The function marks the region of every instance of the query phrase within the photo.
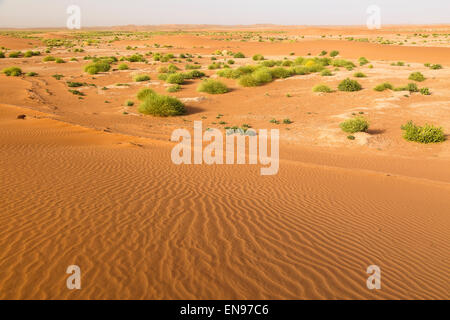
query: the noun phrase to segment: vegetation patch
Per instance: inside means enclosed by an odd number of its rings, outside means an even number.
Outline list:
[[[400,128],[404,131],[403,136],[404,140],[427,144],[430,143],[437,143],[445,141],[445,135],[441,127],[435,127],[432,125],[425,124],[423,127],[415,125],[411,120]]]
[[[423,76],[423,74],[419,72],[415,72],[411,74],[408,79],[411,80],[419,82],[421,82],[427,79]]]
[[[22,70],[18,67],[10,67],[2,70],[2,74],[3,73],[7,76],[17,76],[15,77],[22,75]]]
[[[360,91],[362,88],[362,87],[356,80],[352,80],[348,78],[344,80],[338,85],[338,89],[341,91],[352,92],[356,91]]]
[[[332,91],[332,89],[327,86],[323,84],[319,84],[319,85],[314,86],[312,90],[314,92],[318,92],[331,93]]]
[[[184,105],[181,101],[174,97],[156,94],[156,92],[147,96],[142,102],[139,107],[138,111],[144,114],[157,116],[164,117],[182,115],[186,113],[186,110]]]
[[[221,82],[216,80],[208,79],[209,80],[204,80],[199,86],[196,91],[212,94],[223,94],[229,92],[228,88],[225,84]]]
[[[355,117],[357,118],[350,119],[345,121],[340,124],[340,127],[343,131],[347,133],[365,132],[369,129],[369,124],[367,120],[363,117]]]

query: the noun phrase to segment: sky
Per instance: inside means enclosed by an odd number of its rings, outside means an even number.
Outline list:
[[[68,16],[66,10],[69,5],[78,5],[81,9],[81,27],[124,25],[193,24],[215,24],[226,25],[247,24],[312,25],[365,25],[368,15],[365,10],[371,5],[378,5],[381,10],[381,24],[427,24],[450,23],[450,0],[293,0],[134,0],[0,0],[0,28],[41,27],[65,27]]]

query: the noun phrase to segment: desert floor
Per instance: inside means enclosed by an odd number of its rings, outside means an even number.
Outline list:
[[[136,30],[128,34],[118,29],[110,33],[74,33],[66,31],[0,32],[0,46],[13,51],[40,50],[41,56],[0,59],[0,69],[16,65],[26,72],[36,72],[38,76],[0,77],[0,299],[449,299],[450,231],[450,141],[426,145],[403,140],[401,126],[409,120],[441,126],[450,134],[450,26],[392,26],[374,32],[361,28],[288,28],[261,26],[256,28],[202,29],[184,31]],[[192,54],[204,73],[215,79],[217,71],[207,69],[216,50],[245,53],[246,59],[236,59],[232,68],[255,63],[250,57],[258,53],[275,60],[316,57],[323,51],[339,50],[339,58],[350,60],[358,66],[351,71],[340,67],[330,78],[314,73],[279,79],[260,87],[243,88],[233,79],[220,79],[232,89],[228,94],[211,95],[195,91],[201,80],[189,80],[175,96],[186,102],[187,115],[162,119],[138,113],[136,93],[145,86],[165,95],[168,84],[158,79],[158,68],[173,63],[183,70],[186,62],[129,62],[130,70],[113,70],[93,76],[83,72],[84,56],[127,56],[137,53]],[[171,160],[171,132],[178,128],[192,128],[194,121],[202,121],[204,127],[224,129],[219,120],[231,125],[249,124],[256,129],[280,129],[280,170],[276,176],[260,176],[260,165],[174,165]],[[390,91],[378,92],[371,89],[384,81],[406,86],[409,74],[420,70],[427,79],[417,85],[431,89],[431,95]],[[335,89],[339,82],[359,71],[368,76],[358,79],[364,89],[356,92],[313,93],[312,88],[322,82]],[[356,140],[349,140],[338,124],[355,114],[363,114],[372,124],[368,132],[355,134]],[[82,269],[82,290],[66,289],[66,267],[76,264]],[[371,265],[379,265],[382,271],[382,290],[367,290],[367,267]],[[81,98],[68,91],[67,81],[95,84],[76,89],[86,95]],[[50,39],[68,41],[45,54]],[[133,82],[133,74],[150,74],[150,82]],[[65,59],[66,63],[42,62],[46,54]],[[289,118],[293,124],[273,124],[269,120]],[[357,59],[364,55],[371,63],[360,67]],[[431,70],[424,63],[441,64],[443,69]],[[85,52],[73,52],[70,42]],[[126,100],[134,100],[135,106],[123,106]],[[214,55],[221,62],[232,58]],[[26,120],[16,119],[19,114],[26,114]],[[403,66],[391,65],[403,61]]]

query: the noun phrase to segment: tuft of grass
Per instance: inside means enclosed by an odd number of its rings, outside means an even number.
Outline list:
[[[52,56],[47,56],[43,58],[43,62],[48,62],[57,60],[56,59],[56,58]]]
[[[404,140],[427,144],[430,143],[437,143],[445,141],[445,135],[441,127],[435,127],[432,125],[425,124],[423,127],[415,125],[411,120],[400,128],[404,131],[403,136]]]
[[[208,79],[209,80],[205,80],[198,86],[197,91],[201,92],[205,92],[211,94],[223,94],[229,92],[228,88],[225,84],[221,82],[216,80]]]
[[[394,91],[404,91],[415,92],[419,92],[419,90],[416,84],[414,83],[410,83],[406,86],[402,87],[398,87],[394,88]]]
[[[423,95],[431,95],[431,92],[428,90],[430,89],[425,87],[420,89],[420,93]]]
[[[359,61],[360,66],[362,66],[369,63],[369,59],[368,61],[365,57],[360,57],[358,61]]]
[[[134,101],[130,100],[128,100],[125,102],[125,106],[131,107],[134,106]]]
[[[141,82],[148,81],[150,80],[150,76],[149,76],[145,74],[140,74],[142,75],[135,75],[133,78],[134,81],[137,82]]]
[[[202,72],[198,70],[191,70],[191,71],[183,73],[184,78],[187,79],[194,79],[201,78],[205,76],[205,73]]]
[[[331,71],[327,69],[326,69],[321,72],[321,76],[331,76],[333,75]]]
[[[151,89],[145,88],[144,88],[140,90],[137,95],[138,100],[142,101],[149,96],[156,93],[155,92],[155,91]]]
[[[385,83],[384,83],[377,85],[374,89],[375,91],[379,91],[379,92],[387,90],[387,89],[392,90],[393,90],[393,85],[387,82]]]
[[[281,78],[287,78],[292,76],[293,75],[293,71],[292,70],[281,67],[278,67],[271,69],[272,78],[276,79]]]
[[[256,54],[251,58],[255,61],[260,61],[264,60],[264,56],[260,54]]]
[[[182,87],[180,86],[182,85],[176,84],[174,85],[173,85],[167,88],[166,91],[172,93],[174,93],[180,91]]]
[[[142,102],[139,107],[138,111],[144,114],[157,116],[164,117],[182,115],[186,113],[186,110],[184,105],[181,101],[174,97],[156,94],[156,92],[147,96]]]
[[[332,91],[332,89],[327,86],[323,84],[319,84],[319,85],[314,86],[312,90],[314,92],[318,92],[331,93]]]
[[[22,54],[20,51],[15,51],[17,52],[10,52],[9,57],[10,58],[20,58]]]
[[[85,95],[84,93],[77,90],[72,90],[74,89],[68,91],[75,95],[81,96],[85,96]]]
[[[10,67],[2,70],[2,74],[3,73],[7,76],[17,76],[15,77],[22,75],[22,70],[18,67]]]
[[[72,82],[68,81],[66,82],[68,86],[69,87],[73,88],[77,87],[81,87],[85,85],[84,83],[78,82]]]
[[[341,91],[351,92],[358,91],[362,89],[362,87],[356,80],[352,80],[348,78],[344,80],[338,85],[338,89]]]
[[[27,75],[25,76],[32,77],[36,76],[39,74],[35,72],[29,72],[25,74]]]
[[[330,57],[334,57],[333,58],[339,55],[339,51],[335,50],[334,50],[330,52]]]
[[[184,83],[185,81],[185,76],[181,73],[174,73],[172,74],[171,74],[167,77],[166,82],[170,84],[180,84],[180,85]]]
[[[104,60],[98,60],[100,61],[90,63],[84,67],[84,71],[92,75],[95,74],[97,74],[101,72],[107,72],[110,70],[111,66],[109,62]]]
[[[56,57],[55,62],[59,64],[66,63],[64,62],[66,61],[61,58],[57,58]]]
[[[239,53],[236,53],[232,56],[236,59],[245,58],[245,55],[241,52],[237,52]]]
[[[354,77],[361,78],[367,77],[364,73],[360,72],[356,72],[354,75]]]
[[[292,121],[288,118],[284,119],[283,120],[283,124],[291,124],[294,122]]]
[[[352,119],[350,119],[345,121],[340,124],[340,128],[345,132],[348,133],[365,132],[369,129],[369,124],[367,120],[363,117],[356,117]]]
[[[411,80],[419,82],[421,82],[427,79],[423,76],[423,74],[419,72],[413,72],[415,73],[411,73],[408,79]]]
[[[443,68],[442,65],[438,64],[434,64],[430,66],[430,69],[435,70],[441,69]]]
[[[129,68],[127,64],[123,63],[118,66],[118,70],[128,70]]]

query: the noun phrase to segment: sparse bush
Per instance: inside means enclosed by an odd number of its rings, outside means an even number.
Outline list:
[[[194,70],[187,72],[183,73],[184,78],[187,79],[194,79],[201,78],[205,76],[205,73],[202,72],[198,70]]]
[[[184,104],[179,100],[173,97],[161,95],[154,93],[155,94],[148,95],[143,101],[139,107],[138,111],[144,114],[164,117],[180,115],[185,114],[186,110]]]
[[[66,62],[61,58],[57,58],[56,57],[55,62],[59,64],[64,63]]]
[[[0,51],[0,58],[5,58],[5,55],[3,51]]]
[[[18,76],[22,75],[22,70],[20,68],[16,67],[10,67],[2,70],[2,74],[3,73],[7,76]]]
[[[264,60],[264,56],[260,54],[255,54],[257,55],[254,55],[252,59],[255,61],[260,61]]]
[[[128,100],[124,103],[126,104],[124,105],[129,107],[134,106],[134,102],[132,100]]]
[[[176,84],[174,85],[173,85],[167,88],[166,91],[172,93],[174,93],[180,91],[182,87],[180,86],[182,85]]]
[[[241,52],[237,52],[239,53],[235,53],[233,57],[237,59],[241,58],[245,58],[245,55]]]
[[[367,77],[364,73],[360,72],[358,72],[354,74],[354,77],[362,78]]]
[[[254,87],[260,85],[256,79],[251,75],[247,74],[248,75],[241,76],[239,80],[239,84],[244,87]]]
[[[293,71],[282,67],[277,67],[273,69],[271,69],[271,71],[272,77],[276,79],[279,78],[287,78],[292,76],[293,75]]]
[[[356,80],[352,80],[348,78],[344,80],[338,85],[338,89],[341,91],[344,91],[349,92],[358,91],[362,89],[362,87]]]
[[[39,74],[35,72],[29,72],[25,74],[27,75],[25,76],[32,77],[36,76]]]
[[[137,82],[141,82],[148,81],[150,80],[150,76],[149,76],[145,74],[140,74],[142,75],[135,75],[133,78],[134,81]]]
[[[319,92],[330,93],[332,92],[331,88],[330,88],[327,86],[323,84],[319,84],[319,85],[314,86],[312,90],[314,92]]]
[[[435,70],[441,69],[443,68],[442,65],[438,64],[434,64],[430,66],[430,69]]]
[[[166,82],[172,84],[183,84],[185,82],[185,78],[183,74],[179,73],[173,73],[175,74],[171,74],[167,77]]]
[[[416,125],[411,121],[401,127],[401,129],[404,131],[403,138],[408,141],[412,141],[422,143],[437,143],[445,141],[445,135],[441,127],[435,127],[431,125],[426,124],[422,127]]]
[[[23,54],[19,51],[15,51],[17,52],[10,52],[9,57],[10,58],[18,58]]]
[[[84,86],[84,84],[79,82],[72,82],[68,81],[66,82],[68,86],[69,87],[73,88],[76,87],[80,87]]]
[[[110,69],[111,67],[109,62],[101,60],[99,61],[90,63],[84,67],[84,71],[90,74],[97,74],[100,72],[108,72]]]
[[[358,61],[359,61],[360,66],[362,66],[369,63],[369,59],[368,61],[365,57],[360,57]]]
[[[431,95],[430,90],[429,92],[429,88],[421,88],[420,91],[421,94],[424,95]]]
[[[151,89],[145,88],[144,88],[140,90],[137,95],[138,100],[142,101],[143,100],[149,96],[156,93],[155,92],[155,91]]]
[[[43,58],[43,62],[48,62],[57,60],[56,59],[56,58],[52,56],[47,56]]]
[[[392,90],[393,89],[393,85],[392,84],[385,82],[387,83],[383,83],[378,85],[373,89],[376,91],[380,91],[380,92],[388,89]]]
[[[220,94],[227,93],[229,90],[227,86],[223,83],[219,81],[210,79],[206,80],[205,80],[198,86],[197,91],[201,92],[205,92],[211,94]]]
[[[425,78],[422,73],[418,72],[415,72],[411,74],[408,79],[411,80],[419,82],[421,82],[425,80]]]
[[[331,76],[333,75],[331,71],[327,69],[326,69],[321,72],[321,76]]]
[[[320,52],[322,53],[319,54],[319,56],[325,56],[328,52],[324,50]]]
[[[330,52],[330,57],[335,57],[339,55],[339,51],[335,50],[334,50]]]
[[[123,63],[118,66],[118,70],[128,70],[129,68],[127,64]]]
[[[367,120],[363,117],[358,117],[351,119],[347,120],[340,124],[341,129],[345,132],[348,133],[365,132],[369,129],[369,124]]]

